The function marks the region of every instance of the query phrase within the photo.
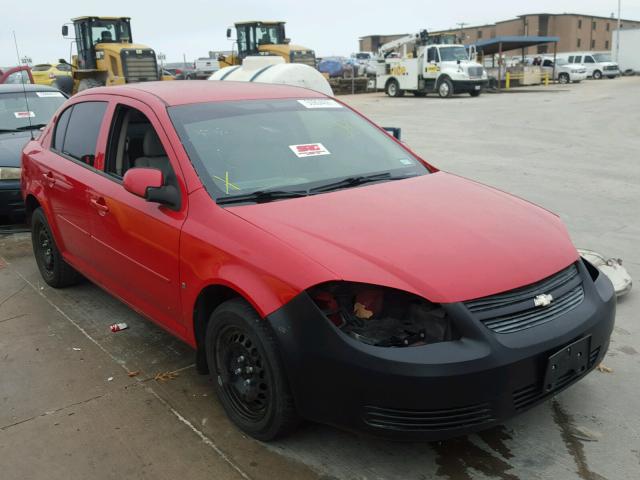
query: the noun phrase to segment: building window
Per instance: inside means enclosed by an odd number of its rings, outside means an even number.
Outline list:
[[[482,30],[478,30],[477,33],[477,38],[481,38],[483,37],[483,33]]]
[[[595,47],[595,40],[591,40],[591,49],[594,49]]]
[[[582,27],[582,20],[580,19],[578,19],[578,29],[581,29]]]
[[[592,24],[592,30],[594,30],[595,32],[596,28],[596,21],[593,21]]]
[[[577,48],[580,48],[581,46],[581,40],[579,37],[577,40]]]
[[[610,25],[608,22],[606,25],[606,31],[609,32],[610,30]]]
[[[607,39],[605,42],[605,50],[609,50],[609,42]]]

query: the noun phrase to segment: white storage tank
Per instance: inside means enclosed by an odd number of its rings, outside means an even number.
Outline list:
[[[283,84],[297,86],[314,90],[333,97],[332,90],[327,80],[319,71],[308,65],[295,63],[286,63],[282,57],[276,56],[254,56],[245,58],[241,66],[231,66],[218,70],[208,80],[229,81],[243,81],[260,83]]]

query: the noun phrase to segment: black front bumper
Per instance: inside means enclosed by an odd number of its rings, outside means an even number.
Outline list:
[[[21,195],[20,184],[19,180],[0,181],[0,216],[5,217],[9,217],[13,219],[18,219],[24,216],[25,211],[24,202]]]
[[[579,306],[552,322],[515,333],[496,334],[477,321],[462,303],[444,305],[462,334],[461,340],[408,348],[388,348],[366,345],[346,335],[331,324],[305,292],[267,317],[276,336],[299,413],[307,419],[382,436],[414,440],[437,440],[461,435],[490,427],[542,401],[580,379],[600,362],[608,347],[615,316],[615,295],[610,281],[601,273],[594,283],[583,264],[579,262],[580,273],[584,281],[585,297]],[[550,391],[546,391],[543,384],[549,357],[573,342],[589,335],[589,358],[586,370],[565,379]]]
[[[468,93],[472,91],[484,90],[488,85],[488,80],[460,80],[456,81],[453,81],[454,93]]]

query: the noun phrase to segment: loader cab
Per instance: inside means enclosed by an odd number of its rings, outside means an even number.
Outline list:
[[[258,55],[262,45],[284,45],[288,43],[288,39],[285,38],[284,22],[243,22],[235,24],[236,30],[236,38],[238,49],[238,57],[241,58],[252,55]],[[229,37],[231,32],[228,29],[227,36]]]
[[[72,20],[75,31],[75,39],[77,46],[77,67],[81,70],[94,70],[97,68],[96,63],[96,45],[100,44],[115,43],[128,44],[132,43],[130,20],[128,17],[113,18],[87,17],[80,17]],[[68,25],[63,25],[62,30],[63,37],[68,35]]]

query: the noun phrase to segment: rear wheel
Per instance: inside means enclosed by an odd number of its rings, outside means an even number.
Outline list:
[[[213,313],[207,326],[206,343],[207,360],[218,396],[228,416],[241,430],[255,438],[266,441],[281,437],[294,430],[299,421],[281,362],[274,337],[265,320],[261,318],[250,305],[241,299],[232,299],[220,305]]]
[[[602,78],[602,72],[598,70],[595,70],[593,73],[593,78],[597,80]]]
[[[452,96],[453,94],[453,85],[450,79],[449,78],[445,78],[440,81],[440,82],[438,86],[438,93],[441,98],[448,98]]]
[[[570,82],[570,78],[568,73],[563,73],[560,73],[558,77],[559,83],[563,84],[567,84]]]
[[[398,83],[397,80],[393,79],[388,82],[386,92],[390,97],[399,97],[404,95],[404,93],[400,88]]]
[[[92,88],[103,86],[105,85],[102,81],[92,78],[87,78],[85,79],[80,80],[78,88],[78,92]]]
[[[33,212],[31,222],[32,244],[35,257],[38,268],[45,282],[50,286],[56,288],[61,288],[78,283],[82,278],[80,274],[67,263],[62,257],[56,244],[45,216],[40,207]]]

